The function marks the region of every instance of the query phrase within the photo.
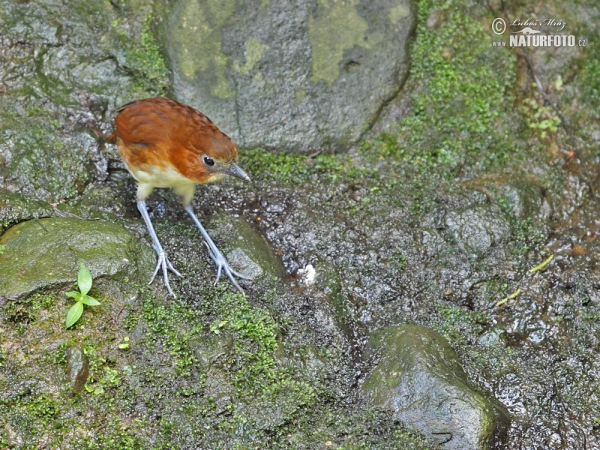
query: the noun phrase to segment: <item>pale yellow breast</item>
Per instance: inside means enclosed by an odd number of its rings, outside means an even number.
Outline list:
[[[128,170],[139,183],[148,184],[154,187],[166,188],[179,186],[183,184],[194,184],[194,182],[188,178],[182,175],[175,169],[170,167],[160,168],[153,166],[147,166],[143,168],[144,169],[128,167]]]

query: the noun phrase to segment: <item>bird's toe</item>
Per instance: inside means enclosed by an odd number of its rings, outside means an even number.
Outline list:
[[[169,260],[165,252],[157,252],[157,264],[149,283],[150,285],[154,280],[159,271],[162,271],[164,282],[168,290],[169,294],[176,298],[176,296],[171,287],[169,282],[168,273],[169,269],[178,276],[183,277],[173,266]]]

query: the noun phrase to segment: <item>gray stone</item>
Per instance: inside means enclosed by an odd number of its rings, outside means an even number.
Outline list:
[[[27,221],[14,226],[4,233],[0,239],[0,245],[3,250],[0,256],[0,296],[12,299],[24,296],[39,289],[69,283],[76,282],[79,264],[82,261],[89,269],[93,278],[104,277],[119,278],[130,282],[146,280],[154,265],[154,255],[151,249],[138,240],[133,234],[118,225],[106,222],[88,221],[72,218],[53,218]]]
[[[552,211],[552,208],[548,200],[544,198],[542,191],[542,186],[534,180],[525,178],[520,180],[513,180],[510,184],[499,187],[500,193],[506,197],[509,201],[508,203],[516,217],[522,219],[531,218],[548,219]]]
[[[181,0],[174,3],[163,1],[162,35],[166,38],[166,48],[173,71],[175,92],[178,99],[199,109],[242,146],[248,148],[259,147],[297,151],[308,151],[312,148],[343,148],[357,141],[377,117],[382,106],[398,93],[408,69],[407,52],[408,37],[414,25],[414,12],[408,0],[318,0],[310,2],[295,0],[254,0],[245,2],[205,0]]]
[[[446,224],[461,250],[473,258],[482,255],[492,246],[498,244],[510,235],[510,226],[505,216],[498,206],[490,204],[479,205],[460,211],[451,211],[446,217]]]
[[[89,358],[83,353],[81,349],[74,347],[72,347],[66,350],[67,364],[67,380],[71,389],[75,392],[81,392],[84,388],[89,375]]]
[[[215,217],[211,218],[209,235],[223,240],[226,246],[220,249],[224,251],[228,248],[232,249],[225,254],[228,260],[236,270],[253,280],[261,276],[266,275],[282,278],[285,273],[281,262],[266,239],[254,227],[241,217],[233,217],[227,214],[219,214]]]
[[[0,189],[0,218],[2,221],[0,224],[0,232],[17,223],[34,218],[40,218],[50,216],[53,212],[52,206],[48,203],[30,198],[21,194],[8,192]]]
[[[373,371],[369,374],[361,388],[362,394],[373,405],[392,410],[394,418],[414,427],[425,434],[429,439],[439,444],[444,443],[444,449],[466,450],[488,448],[493,444],[494,438],[502,434],[508,424],[508,413],[497,401],[487,398],[471,387],[454,351],[440,334],[428,328],[416,325],[402,325],[395,327],[388,327],[374,334],[369,341],[366,352],[367,358],[379,354],[381,359]]]

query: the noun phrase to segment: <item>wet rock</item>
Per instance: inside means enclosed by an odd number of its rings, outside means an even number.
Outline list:
[[[132,234],[120,226],[106,222],[87,221],[73,218],[52,218],[23,222],[9,229],[0,239],[3,252],[0,256],[0,295],[12,299],[21,297],[39,289],[67,283],[73,283],[77,275],[79,263],[83,262],[89,269],[94,279],[101,277],[114,277],[131,282],[138,280],[138,272],[146,280],[147,274],[153,269],[154,255],[151,249],[142,243]]]
[[[214,364],[219,363],[219,358],[226,354],[227,349],[232,345],[230,337],[218,335],[214,334],[208,337],[204,336],[200,339],[194,339],[190,340],[190,347],[192,350],[197,363],[199,367],[208,372]]]
[[[223,371],[213,367],[208,373],[205,390],[206,395],[214,405],[215,410],[215,414],[219,415],[224,414],[231,410],[232,406],[232,398],[235,394],[235,389],[228,381]]]
[[[503,213],[497,205],[486,204],[484,205],[479,205],[460,211],[452,211],[446,215],[446,224],[452,234],[460,249],[472,257],[477,257],[482,255],[491,247],[498,244],[510,235],[510,226]]]
[[[0,224],[0,231],[3,231],[12,225],[29,219],[46,217],[51,215],[53,211],[52,206],[46,202],[35,200],[21,194],[0,190],[0,217],[2,221]]]
[[[50,112],[40,112],[37,117],[7,117],[0,108],[0,115],[2,119],[0,127],[0,158],[7,162],[0,165],[0,186],[9,191],[52,202],[77,196],[92,179],[93,175],[92,154],[96,149],[95,139],[84,133],[69,133],[61,130]]]
[[[311,265],[307,266],[313,269],[311,284],[307,284],[307,279],[304,277],[300,279],[301,284],[306,286],[305,292],[311,297],[315,307],[315,318],[318,324],[324,332],[331,334],[338,334],[339,330],[343,331],[346,337],[352,339],[355,333],[355,319],[352,314],[352,310],[350,301],[344,294],[342,288],[342,279],[338,271],[335,266],[324,259],[316,261],[314,269]]]
[[[7,445],[11,448],[18,448],[24,444],[23,438],[11,427],[10,423],[7,423],[4,428],[7,439]]]
[[[480,394],[471,387],[455,353],[441,335],[434,331],[418,325],[402,325],[395,327],[388,327],[374,334],[369,341],[366,352],[367,358],[379,353],[381,359],[361,387],[362,395],[374,405],[393,411],[393,417],[422,431],[428,438],[437,443],[445,443],[443,448],[462,450],[489,448],[496,437],[500,435],[508,424],[508,414],[499,403]]]
[[[83,353],[81,349],[74,347],[72,347],[66,350],[67,366],[67,380],[71,389],[75,392],[81,392],[84,388],[89,375],[89,361],[87,356]]]
[[[162,29],[174,76],[174,88],[178,99],[199,108],[242,146],[303,151],[313,148],[343,148],[354,142],[370,127],[383,105],[397,93],[407,72],[407,49],[408,37],[414,25],[414,12],[408,1],[379,0],[370,2],[360,0],[303,2],[295,0],[280,1],[216,2],[209,0],[181,0],[177,2],[162,2],[163,17]]]
[[[498,191],[508,199],[508,203],[515,217],[523,219],[528,218],[533,218],[548,219],[552,212],[552,208],[548,200],[544,196],[540,185],[531,180],[524,179],[514,181],[509,185],[501,186]]]
[[[266,275],[283,278],[284,270],[281,261],[275,254],[269,242],[254,227],[241,217],[233,217],[229,214],[220,214],[210,221],[210,227],[215,229],[208,232],[212,236],[219,236],[231,250],[226,252],[226,256],[236,271],[242,273],[251,279],[255,279],[261,276]],[[225,246],[222,250],[226,250]]]

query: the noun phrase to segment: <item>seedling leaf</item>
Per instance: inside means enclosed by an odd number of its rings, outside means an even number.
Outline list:
[[[86,295],[90,290],[92,286],[92,277],[89,271],[82,262],[80,265],[78,276],[78,285],[82,295]]]
[[[74,291],[70,291],[65,293],[65,295],[69,297],[73,297],[76,301],[79,301],[80,296],[81,298],[81,293],[79,292]]]
[[[66,328],[70,328],[72,326],[78,321],[82,314],[83,310],[83,303],[78,301],[69,309],[66,319]]]
[[[100,302],[99,302],[94,298],[90,296],[86,295],[82,296],[80,301],[85,304],[91,306],[96,306],[100,305]]]

